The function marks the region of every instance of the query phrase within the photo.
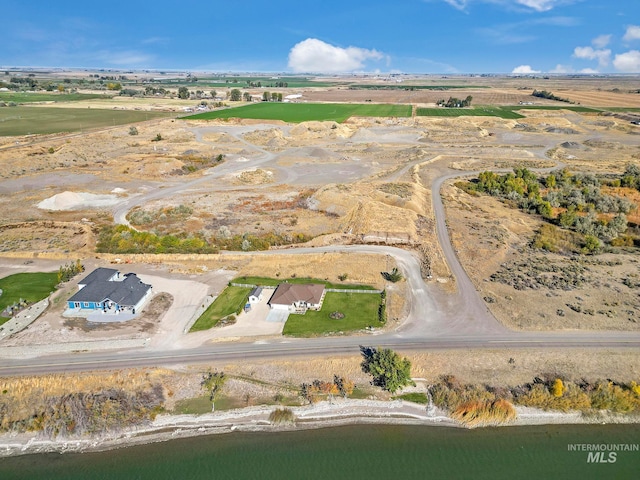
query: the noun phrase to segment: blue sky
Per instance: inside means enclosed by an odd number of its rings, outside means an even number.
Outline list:
[[[300,1],[286,0],[227,2],[149,2],[112,0],[108,2],[67,2],[9,0],[3,7],[3,24],[0,30],[0,66],[92,67],[126,69],[170,69],[183,70],[334,73],[341,72],[474,73],[640,73],[640,6],[638,0],[398,0],[394,2],[378,0],[326,0],[309,4]]]

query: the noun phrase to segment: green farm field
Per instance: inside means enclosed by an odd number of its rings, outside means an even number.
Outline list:
[[[238,118],[272,120],[280,120],[291,123],[298,123],[306,121],[335,121],[340,123],[353,116],[368,117],[410,117],[412,107],[409,105],[373,104],[350,104],[274,103],[265,102],[228,109],[194,115],[185,118],[191,120],[206,120],[215,119]]]
[[[493,116],[508,119],[517,119],[524,118],[524,116],[510,110],[492,106],[481,106],[483,107],[461,108],[446,108],[442,107],[438,108],[417,108],[417,116],[449,117],[470,116]]]
[[[469,108],[417,108],[417,116],[459,117],[460,116],[493,116],[508,119],[518,119],[525,117],[517,111],[528,110],[567,110],[579,113],[596,113],[601,110],[587,107],[573,106],[539,106],[520,105],[516,106],[477,106]]]
[[[0,92],[0,102],[30,103],[39,102],[70,102],[95,99],[98,98],[102,99],[109,98],[113,98],[112,94],[108,95],[102,94],[80,94],[76,93],[72,94],[56,93],[41,93],[19,92]]]
[[[389,85],[361,84],[354,84],[348,88],[358,90],[358,89],[373,90],[435,90],[442,91],[458,89],[478,89],[480,88],[485,89],[492,88],[488,86],[470,85],[418,85],[404,84]]]
[[[0,136],[16,136],[32,134],[46,134],[77,131],[89,129],[121,125],[176,115],[171,113],[134,111],[122,111],[98,109],[41,107],[20,107],[8,107],[0,108]]]
[[[245,77],[206,77],[200,78],[196,84],[200,86],[239,88],[246,87],[251,82],[255,84],[260,82],[262,87],[269,88],[277,88],[273,86],[278,82],[283,82],[287,84],[287,88],[331,87],[345,84],[345,82],[336,82],[316,81],[302,77],[280,77],[276,79],[267,76],[261,77],[255,77],[247,76]]]

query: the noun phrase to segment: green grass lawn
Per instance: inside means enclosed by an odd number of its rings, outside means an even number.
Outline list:
[[[332,333],[362,330],[369,326],[379,326],[378,309],[381,299],[381,294],[345,293],[338,293],[328,292],[325,297],[321,311],[315,311],[309,310],[303,315],[294,314],[290,315],[284,327],[283,334],[298,337],[309,337]],[[339,311],[346,316],[341,319],[333,319],[328,316],[334,311]]]
[[[19,273],[0,279],[0,288],[3,292],[0,298],[0,311],[4,311],[6,307],[12,305],[20,300],[20,298],[24,299],[31,303],[37,302],[45,298],[56,289],[58,283],[56,271],[51,273]],[[9,320],[5,317],[0,317],[0,325]]]
[[[45,93],[17,92],[0,92],[0,102],[30,103],[37,102],[66,102],[86,100],[101,98],[112,98],[113,94],[108,95],[98,94],[80,94],[76,93],[72,94],[54,93],[49,92]]]
[[[395,399],[400,399],[420,404],[427,404],[429,403],[427,395],[425,393],[417,392],[412,393],[408,393],[400,395],[393,397]]]
[[[184,399],[176,402],[173,412],[177,414],[202,414],[211,413],[212,409],[212,405],[208,394],[199,397]],[[218,411],[227,410],[245,407],[246,406],[242,399],[232,397],[220,396],[215,402],[215,410]]]
[[[203,120],[233,118],[244,118],[274,120],[280,120],[291,123],[297,123],[307,121],[330,121],[343,122],[350,117],[354,116],[369,117],[411,117],[412,106],[408,105],[376,104],[334,104],[280,103],[262,102],[229,109],[220,110],[184,117],[191,120]]]
[[[339,283],[333,283],[323,280],[306,277],[304,278],[300,277],[284,279],[276,279],[267,277],[247,276],[243,276],[233,279],[232,283],[256,285],[259,286],[276,286],[282,283],[302,284],[309,283],[324,284],[326,288],[368,290],[372,290],[376,288],[368,285],[345,284]]]
[[[218,323],[223,318],[234,313],[243,308],[247,301],[251,289],[247,288],[228,286],[223,291],[198,319],[191,328],[190,331],[192,332],[210,329]]]
[[[75,131],[133,123],[157,118],[174,116],[174,113],[161,112],[127,111],[99,109],[77,108],[35,107],[20,106],[16,107],[0,107],[0,136],[14,136],[32,134],[44,134]]]

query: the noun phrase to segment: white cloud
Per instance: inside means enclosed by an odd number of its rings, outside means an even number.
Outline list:
[[[545,12],[551,10],[557,6],[574,3],[579,0],[442,0],[445,2],[460,11],[466,11],[467,5],[473,2],[482,3],[497,4],[511,10],[515,7],[522,7],[539,12]],[[435,1],[433,0],[422,0],[428,2]]]
[[[118,52],[102,51],[97,53],[96,58],[110,65],[134,67],[132,66],[143,67],[148,66],[154,58],[153,56],[137,51],[120,51]]]
[[[610,35],[601,35],[597,37],[592,40],[592,43],[596,48],[601,49],[605,47],[610,43],[612,35],[608,34]]]
[[[533,70],[531,66],[529,65],[521,65],[519,66],[514,68],[511,73],[514,74],[521,74],[523,75],[540,73],[541,72],[537,70]]]
[[[547,11],[553,9],[559,2],[556,0],[516,0],[516,3],[530,8],[540,12]]]
[[[293,72],[335,73],[351,72],[363,69],[367,60],[382,60],[386,56],[376,50],[372,50],[355,47],[351,47],[343,48],[334,46],[320,40],[312,38],[308,38],[294,46],[290,51],[288,65]]]
[[[636,50],[632,50],[618,55],[616,55],[613,61],[613,65],[618,71],[626,73],[640,73],[640,51]]]
[[[465,10],[468,0],[443,0],[447,3],[457,9],[462,11]]]
[[[635,40],[640,40],[640,26],[633,25],[629,25],[631,26],[628,26],[625,34],[623,38],[623,40],[627,42]]]
[[[595,49],[590,46],[585,47],[575,47],[573,56],[577,58],[593,60],[596,59],[598,60],[600,66],[608,66],[611,54],[611,50],[607,49]]]
[[[574,73],[574,69],[569,66],[558,64],[557,64],[555,68],[551,70],[550,71],[549,73],[563,74],[570,73]]]
[[[596,74],[600,73],[596,70],[591,68],[583,68],[585,69],[581,69],[579,73],[584,74]]]

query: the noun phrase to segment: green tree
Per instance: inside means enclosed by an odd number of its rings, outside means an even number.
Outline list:
[[[183,99],[188,99],[190,98],[190,94],[188,88],[185,86],[181,86],[183,87],[179,87],[178,92],[178,98]]]
[[[242,92],[238,89],[232,89],[230,93],[230,101],[241,101],[242,97]]]
[[[213,372],[210,370],[204,374],[201,382],[201,386],[209,393],[209,397],[212,404],[212,412],[215,408],[215,399],[222,389],[227,379],[224,372]]]
[[[243,97],[244,101],[249,102],[251,102],[252,98],[250,93],[248,92],[244,92]]]
[[[546,177],[545,182],[545,184],[547,188],[554,188],[556,185],[556,177],[554,174],[550,174]]]
[[[264,91],[262,98],[263,101],[267,101],[267,103],[270,99],[270,95],[269,92]]]
[[[384,279],[393,283],[395,283],[399,281],[403,278],[402,273],[398,271],[399,270],[395,267],[389,272],[381,272],[382,275]]]
[[[406,358],[401,358],[397,353],[390,349],[382,349],[371,347],[360,346],[363,359],[361,366],[364,372],[373,376],[373,384],[392,393],[407,385],[416,385],[411,379],[411,362]]]

